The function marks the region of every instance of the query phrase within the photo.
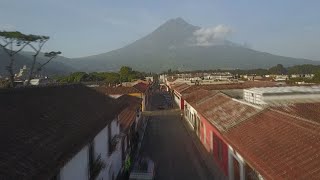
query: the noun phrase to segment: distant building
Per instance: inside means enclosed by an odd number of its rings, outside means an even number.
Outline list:
[[[314,77],[314,74],[293,74],[292,73],[291,78],[310,78],[310,79]]]
[[[151,76],[147,77],[145,77],[146,80],[152,82],[153,82],[153,77]]]
[[[54,81],[48,78],[38,78],[36,79],[31,79],[30,81],[30,85],[35,86],[43,85],[47,85],[53,82]],[[27,81],[23,82],[26,84]]]
[[[224,73],[213,73],[209,75],[204,76],[204,79],[207,80],[213,80],[226,81],[233,78],[233,75],[231,73],[227,72],[222,72]]]
[[[23,67],[23,69],[22,67],[18,73],[15,77],[19,79],[23,79],[24,80],[25,78],[26,80],[29,74],[29,70],[25,64]]]
[[[285,81],[289,79],[289,76],[287,75],[276,75],[274,79],[276,81]]]
[[[165,74],[161,74],[159,77],[159,82],[161,83],[165,83],[166,75]]]

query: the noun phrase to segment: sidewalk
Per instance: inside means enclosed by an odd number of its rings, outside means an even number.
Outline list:
[[[220,169],[216,163],[214,161],[213,157],[211,156],[210,155],[200,141],[198,137],[192,129],[191,125],[187,122],[185,118],[183,118],[182,121],[182,123],[186,129],[188,133],[192,139],[192,141],[198,150],[201,157],[203,161],[206,165],[209,170],[212,174],[215,179],[220,180],[226,180],[228,179]]]

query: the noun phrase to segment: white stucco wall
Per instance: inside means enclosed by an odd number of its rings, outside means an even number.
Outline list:
[[[71,180],[75,179],[80,180],[87,180],[88,178],[88,146],[86,146],[78,153],[61,169],[60,174],[60,179],[63,180]]]
[[[113,120],[111,123],[111,137],[113,137],[118,134],[119,134],[120,130],[119,128],[119,124],[117,120]]]
[[[121,94],[118,94],[114,95],[107,95],[110,97],[116,99],[122,96]]]
[[[121,145],[121,141],[119,141],[116,149],[109,157],[108,155],[107,161],[108,163],[105,170],[107,171],[108,177],[110,180],[112,179],[112,175],[113,173],[115,178],[116,178],[120,171],[122,166],[122,162]],[[120,133],[120,129],[119,122],[118,124],[116,118],[111,124],[111,133],[112,137]]]
[[[180,99],[174,92],[174,99],[177,105],[181,108],[180,106],[181,104],[180,103]]]
[[[112,175],[113,173],[115,178],[116,178],[120,171],[122,166],[122,160],[121,147],[121,143],[119,142],[117,146],[116,152],[115,150],[110,156],[109,155],[108,162],[109,162],[107,168],[106,166],[106,171],[107,169],[109,175],[108,175],[110,180],[112,179]]]
[[[190,114],[185,114],[187,120],[194,129],[194,119],[193,121],[192,116],[188,116],[193,114],[195,116],[197,115],[197,111],[189,104],[185,101],[185,105],[187,105],[188,113]]]
[[[103,180],[107,180],[112,179],[112,173],[115,179],[120,172],[122,165],[121,140],[120,142],[119,140],[116,150],[109,156],[108,141],[108,128],[107,126],[97,134],[94,139],[94,143],[95,159],[99,155],[101,155],[101,159],[106,163],[106,169],[102,170],[97,178],[99,180],[103,178]],[[71,180],[75,179],[80,180],[88,180],[89,176],[88,177],[89,153],[89,145],[87,145],[70,160],[60,171],[60,180]],[[117,124],[117,119],[115,119],[109,124],[111,127],[111,133],[112,137],[120,133],[120,127],[118,122]]]
[[[101,155],[101,160],[107,164],[108,152],[108,130],[106,126],[94,139],[94,144],[95,158],[99,157],[97,156],[100,155]],[[108,177],[108,171],[105,169],[101,171],[97,179],[99,179],[103,178],[104,180],[108,178],[105,177]]]

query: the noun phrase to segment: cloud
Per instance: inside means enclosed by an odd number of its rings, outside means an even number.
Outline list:
[[[224,25],[219,25],[215,27],[203,28],[201,28],[195,31],[193,34],[196,40],[196,45],[201,46],[208,46],[216,44],[218,42],[220,42],[230,36],[232,32],[231,28],[228,27]]]
[[[0,31],[12,31],[16,30],[16,27],[14,25],[8,24],[0,24]]]

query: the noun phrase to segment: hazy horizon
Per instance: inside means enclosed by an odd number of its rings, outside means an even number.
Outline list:
[[[287,0],[279,2],[274,0],[266,2],[238,1],[227,2],[209,1],[194,1],[174,2],[168,1],[154,2],[142,1],[138,2],[86,1],[76,1],[72,0],[65,2],[60,0],[54,1],[45,1],[31,0],[27,2],[14,0],[1,0],[0,15],[7,18],[0,19],[0,30],[16,30],[26,33],[48,35],[51,39],[46,45],[45,49],[62,51],[64,56],[69,58],[90,56],[115,50],[131,43],[147,35],[170,19],[180,17],[192,25],[202,27],[207,31],[225,28],[228,40],[236,43],[243,44],[255,50],[271,53],[277,55],[315,60],[320,60],[320,53],[318,49],[320,42],[317,38],[320,33],[320,25],[318,21],[320,14],[317,10],[320,5],[319,1],[311,1],[305,2],[296,0],[292,1]]]

